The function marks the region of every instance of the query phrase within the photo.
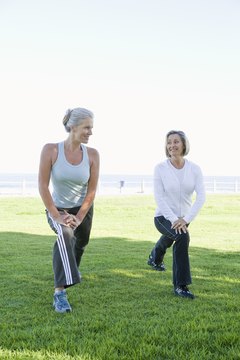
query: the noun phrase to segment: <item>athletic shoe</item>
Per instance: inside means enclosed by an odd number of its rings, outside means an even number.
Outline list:
[[[150,267],[151,266],[153,270],[161,271],[165,271],[166,269],[166,268],[163,262],[160,264],[156,264],[150,257],[147,263]]]
[[[72,310],[70,305],[67,299],[67,297],[66,290],[62,290],[55,293],[54,292],[54,297],[53,306],[55,309],[55,311],[60,313],[71,312]]]
[[[180,286],[174,289],[175,296],[176,295],[182,297],[194,299],[195,297],[193,293],[191,293],[187,286]]]

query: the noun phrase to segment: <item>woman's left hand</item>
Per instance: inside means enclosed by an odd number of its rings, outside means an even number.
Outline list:
[[[75,230],[81,223],[80,219],[76,217],[77,216],[71,214],[68,221],[68,225],[73,229]]]

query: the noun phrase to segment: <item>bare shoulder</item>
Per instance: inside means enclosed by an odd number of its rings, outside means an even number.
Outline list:
[[[95,148],[87,147],[88,155],[91,157],[89,158],[95,159],[99,159],[99,153]]]
[[[58,147],[57,145],[59,144],[56,143],[48,143],[44,145],[42,149],[43,152],[46,153],[55,153],[57,151]]]
[[[58,144],[56,143],[48,143],[43,146],[41,154],[41,159],[44,161],[49,161],[53,164],[56,160],[58,155]]]

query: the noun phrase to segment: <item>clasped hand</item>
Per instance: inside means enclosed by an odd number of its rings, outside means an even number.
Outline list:
[[[67,211],[63,211],[65,212],[60,212],[60,216],[56,219],[57,222],[61,224],[73,228],[71,229],[76,229],[81,223],[80,219],[78,219],[75,215],[67,213]]]
[[[176,233],[182,234],[180,233],[184,232],[182,233],[187,233],[188,229],[187,231],[187,224],[185,220],[181,218],[179,218],[179,219],[175,221],[172,225],[172,229],[174,229]]]

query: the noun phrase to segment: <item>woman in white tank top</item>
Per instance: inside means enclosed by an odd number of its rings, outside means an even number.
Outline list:
[[[85,247],[88,243],[92,224],[93,208],[93,204],[96,192],[99,175],[99,155],[97,150],[86,146],[92,133],[93,125],[93,113],[87,109],[81,108],[76,108],[71,110],[68,110],[63,120],[64,127],[68,133],[68,137],[65,141],[58,144],[46,144],[43,148],[41,154],[39,170],[39,192],[46,209],[47,218],[50,226],[57,235],[57,239],[54,245],[53,252],[53,264],[55,293],[54,291],[53,305],[56,311],[62,313],[71,312],[71,307],[67,299],[66,288],[80,282],[81,278],[79,270],[80,261]],[[49,190],[50,179],[53,191]]]

